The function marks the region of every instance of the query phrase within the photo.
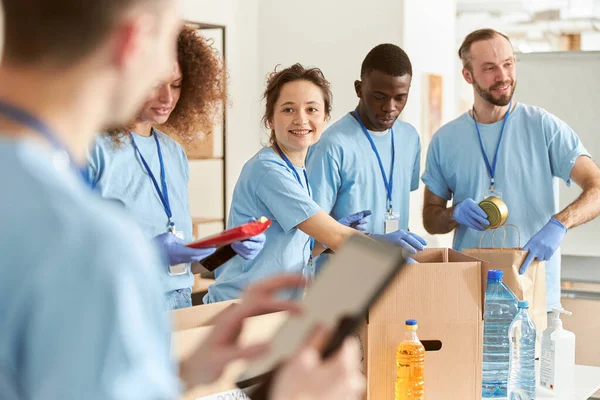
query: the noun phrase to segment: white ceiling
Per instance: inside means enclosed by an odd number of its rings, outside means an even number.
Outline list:
[[[457,0],[457,14],[459,18],[479,15],[486,19],[491,17],[509,33],[516,34],[520,32],[529,36],[535,32],[549,32],[555,34],[565,33],[600,32],[600,0],[507,0],[503,1],[493,0]]]

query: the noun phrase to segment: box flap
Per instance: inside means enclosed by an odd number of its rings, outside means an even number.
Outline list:
[[[420,263],[443,262],[448,262],[448,249],[444,248],[425,248],[425,250],[419,252],[412,257]]]
[[[483,314],[483,303],[481,295],[481,262],[477,261],[470,262],[406,264],[401,271],[376,304],[369,310],[369,323],[396,322],[403,323],[409,313],[408,318],[425,318],[430,320],[456,322],[467,321],[481,321]]]
[[[172,330],[177,331],[211,325],[214,317],[229,307],[239,302],[239,300],[228,301],[208,304],[185,308],[171,311],[170,314],[172,322]]]
[[[241,345],[247,345],[267,342],[275,333],[287,318],[288,314],[284,312],[281,312],[249,318],[246,321],[240,339]],[[200,385],[187,391],[182,398],[185,400],[194,400],[199,397],[226,391],[236,388],[235,382],[244,369],[246,364],[242,361],[238,361],[230,364],[225,370],[221,378],[211,385]],[[179,361],[190,355],[211,332],[213,327],[206,326],[172,333],[171,344],[173,357]]]

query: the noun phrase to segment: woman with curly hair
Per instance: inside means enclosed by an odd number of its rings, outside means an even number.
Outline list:
[[[182,147],[174,138],[180,141],[193,141],[201,131],[210,131],[212,125],[219,119],[225,97],[225,75],[221,58],[208,39],[201,37],[192,27],[184,27],[178,38],[178,58],[168,79],[158,84],[134,120],[125,127],[99,135],[89,157],[88,179],[104,198],[118,201],[128,209],[138,222],[147,238],[153,239],[165,257],[165,266],[162,275],[168,310],[191,306],[191,287],[194,283],[190,263],[200,261],[212,253],[213,249],[192,249],[185,246],[185,242],[192,240],[192,223],[188,205],[188,191],[189,169],[187,157]],[[231,245],[238,254],[247,259],[253,259],[263,247],[264,235]]]

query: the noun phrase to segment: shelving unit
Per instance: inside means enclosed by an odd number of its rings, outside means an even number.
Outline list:
[[[226,173],[227,157],[225,144],[227,135],[226,116],[226,104],[223,104],[223,113],[221,124],[213,127],[212,132],[206,135],[202,135],[192,146],[183,145],[188,155],[190,170],[189,195],[190,212],[193,218],[193,237],[199,238],[216,233],[224,229],[226,224],[227,205],[226,192]],[[225,26],[193,22],[188,22],[188,24],[198,29],[199,34],[214,40],[214,45],[222,55],[226,67],[225,55],[226,31]]]

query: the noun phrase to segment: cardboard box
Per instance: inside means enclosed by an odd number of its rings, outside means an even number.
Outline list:
[[[194,277],[194,284],[192,288],[192,293],[201,293],[203,294],[207,292],[209,286],[215,283],[215,280],[213,279],[202,278],[200,274],[195,274]]]
[[[170,311],[172,322],[172,330],[177,331],[211,325],[214,318],[221,312],[239,302],[239,300],[233,300],[229,301],[214,303]]]
[[[483,316],[482,273],[484,262],[450,249],[427,249],[414,257],[420,264],[407,264],[374,307],[369,311],[368,322],[361,332],[361,339],[365,354],[364,358],[368,383],[368,400],[393,400],[396,375],[396,350],[399,343],[404,340],[405,333],[404,322],[408,319],[417,319],[419,327],[417,333],[420,340],[426,344],[426,350],[441,345],[439,351],[427,351],[425,362],[425,393],[427,399],[481,399]]]
[[[250,318],[246,320],[239,342],[243,345],[262,343],[270,339],[287,318],[287,313],[279,312]],[[244,370],[246,364],[242,360],[231,364],[226,369],[221,378],[211,385],[201,385],[190,389],[182,396],[181,400],[195,400],[200,397],[227,391],[236,388],[235,382],[239,376]],[[173,356],[176,360],[180,361],[194,352],[205,338],[211,333],[212,326],[203,326],[174,332],[171,338],[171,343]]]
[[[369,312],[367,322],[358,331],[364,351],[363,368],[368,379],[368,390],[367,395],[370,400],[393,400],[396,371],[395,355],[397,346],[404,338],[404,320],[417,319],[419,324],[418,335],[428,349],[441,344],[439,351],[428,351],[426,355],[425,375],[427,399],[481,399],[481,357],[483,322],[482,272],[485,263],[466,255],[447,249],[428,249],[414,257],[420,264],[407,264],[385,293]],[[208,323],[217,310],[211,309],[212,304],[173,312],[179,320],[179,327],[188,327],[173,334],[172,341],[174,356],[180,360],[195,349],[210,332],[211,326],[203,326],[189,329],[190,325]],[[242,343],[248,344],[268,340],[284,322],[286,316],[283,312],[250,318],[243,330]],[[220,380],[213,385],[198,387],[188,391],[182,399],[189,400],[235,388],[235,381],[244,368],[244,362],[238,362],[231,365]],[[222,310],[229,305],[220,305]]]

